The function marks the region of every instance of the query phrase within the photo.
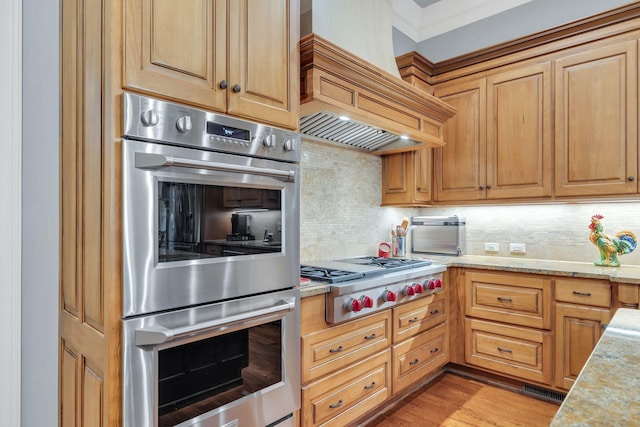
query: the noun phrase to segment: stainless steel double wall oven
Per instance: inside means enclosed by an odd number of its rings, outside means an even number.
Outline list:
[[[122,146],[123,192],[123,412],[124,426],[276,426],[294,425],[293,413],[299,408],[299,212],[299,134],[130,93],[124,93],[124,133]]]

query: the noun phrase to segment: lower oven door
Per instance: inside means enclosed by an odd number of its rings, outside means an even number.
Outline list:
[[[300,403],[299,291],[295,289],[257,296],[123,320],[123,426],[128,427],[153,426],[292,426],[296,424],[294,414]]]

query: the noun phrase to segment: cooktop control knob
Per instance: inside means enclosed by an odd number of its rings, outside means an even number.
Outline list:
[[[414,296],[416,292],[414,286],[412,285],[406,285],[403,289],[403,291],[404,295],[409,296]]]
[[[438,288],[442,288],[443,286],[442,280],[439,278],[434,278],[435,286],[438,290]]]
[[[373,300],[370,296],[364,295],[360,297],[360,301],[361,301],[364,308],[372,308],[373,306]]]
[[[413,285],[416,293],[418,294],[422,294],[424,291],[425,290],[423,284],[421,283],[416,283]]]
[[[429,279],[426,286],[428,290],[435,290],[436,288],[436,286],[435,279],[431,278],[432,279]]]
[[[182,133],[186,133],[192,129],[192,121],[190,116],[180,116],[176,122],[176,126],[178,130]]]
[[[145,111],[141,114],[141,120],[144,126],[153,126],[159,123],[159,117],[157,111],[153,109]]]
[[[397,300],[397,296],[395,292],[390,290],[385,290],[382,295],[382,300],[386,302],[394,302]]]
[[[346,307],[347,311],[357,312],[361,311],[363,307],[363,303],[358,299],[351,298],[347,303]]]

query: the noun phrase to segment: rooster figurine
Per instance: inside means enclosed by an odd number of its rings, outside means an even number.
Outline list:
[[[621,231],[614,237],[610,236],[603,232],[603,228],[600,221],[604,216],[597,214],[591,217],[591,223],[589,227],[590,231],[589,241],[598,247],[600,254],[600,259],[593,263],[598,266],[605,266],[616,267],[621,266],[617,256],[630,253],[637,247],[637,237],[632,231]]]

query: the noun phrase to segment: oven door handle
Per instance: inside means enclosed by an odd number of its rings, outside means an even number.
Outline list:
[[[166,155],[150,153],[145,153],[135,152],[135,164],[136,168],[145,169],[154,169],[173,166],[179,167],[236,173],[244,173],[278,178],[287,181],[295,181],[295,172],[290,170],[282,170],[270,168],[262,168],[244,165],[237,165],[189,159],[184,159]]]
[[[193,336],[225,329],[232,325],[241,325],[245,327],[250,327],[254,324],[259,324],[275,320],[283,313],[289,312],[295,309],[295,299],[282,299],[278,305],[238,314],[223,318],[214,319],[207,321],[175,328],[167,328],[161,325],[157,325],[141,328],[135,330],[135,343],[137,346],[156,345],[162,344],[177,339],[188,336]]]

